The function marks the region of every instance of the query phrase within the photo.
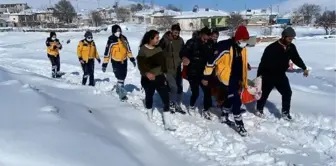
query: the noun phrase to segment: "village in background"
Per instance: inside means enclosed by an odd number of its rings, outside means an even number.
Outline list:
[[[155,5],[153,2],[149,3],[141,3],[133,2],[127,5],[119,3],[119,1],[112,2],[111,6],[98,7],[94,10],[80,9],[75,4],[67,0],[60,0],[55,4],[51,4],[43,10],[33,8],[22,0],[22,3],[4,4],[0,4],[0,31],[48,31],[52,30],[61,31],[81,31],[89,29],[96,31],[107,30],[107,26],[116,23],[124,23],[143,24],[150,28],[154,28],[160,30],[166,30],[174,23],[179,23],[183,32],[194,31],[205,26],[223,31],[233,29],[240,24],[244,24],[249,27],[260,29],[262,35],[272,35],[272,28],[283,28],[289,25],[294,26],[302,26],[318,28],[323,28],[327,35],[334,34],[335,20],[335,11],[323,9],[318,5],[314,4],[303,4],[295,10],[284,13],[279,13],[279,6],[273,6],[263,9],[249,9],[246,7],[241,11],[228,12],[217,9],[203,8],[197,5],[190,5],[191,11],[185,11],[171,4],[164,7]]]

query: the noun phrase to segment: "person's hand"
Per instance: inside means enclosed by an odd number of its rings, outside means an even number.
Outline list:
[[[201,81],[204,86],[207,86],[208,85],[208,81],[207,80],[203,80]]]
[[[303,76],[306,77],[308,77],[309,73],[309,71],[308,70],[304,70]]]
[[[84,60],[80,60],[80,62],[81,64],[85,64],[85,61]]]
[[[183,65],[188,66],[190,62],[190,60],[188,58],[184,57],[183,58]]]
[[[100,65],[101,61],[99,57],[97,60]]]
[[[155,75],[154,75],[151,73],[147,72],[146,75],[147,78],[152,81],[153,80],[155,80]]]

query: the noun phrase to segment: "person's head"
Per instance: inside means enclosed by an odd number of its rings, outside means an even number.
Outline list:
[[[219,31],[217,30],[212,30],[211,35],[211,39],[215,42],[219,41],[218,40],[219,35]]]
[[[93,36],[91,31],[86,31],[84,35],[86,41],[87,40],[89,42],[91,42],[93,40]]]
[[[165,37],[170,40],[173,40],[172,32],[171,31],[167,31],[164,35],[164,37]]]
[[[200,39],[205,43],[209,40],[211,35],[211,30],[207,27],[205,27],[201,29],[199,35]]]
[[[179,25],[180,24],[174,24],[174,26],[173,24],[171,28],[172,36],[174,39],[178,39],[180,34],[181,29]]]
[[[116,24],[117,25],[113,25],[112,28],[112,34],[117,37],[120,37],[121,33],[122,33],[121,28],[120,26]]]
[[[197,30],[198,31],[194,31],[192,34],[192,38],[196,38],[199,37],[199,31]]]
[[[282,32],[282,36],[281,41],[284,45],[288,45],[292,43],[293,39],[296,37],[296,33],[294,29],[292,27],[288,27]]]
[[[247,43],[247,42],[249,39],[249,33],[246,27],[244,26],[239,26],[236,31],[235,34],[234,38],[237,43],[239,47],[243,48],[246,47]]]
[[[50,31],[50,37],[52,40],[56,40],[57,36],[56,37],[56,32],[52,31],[51,33]]]
[[[149,46],[154,46],[158,45],[160,37],[159,36],[159,32],[155,30],[151,30],[147,32],[146,32],[142,39],[140,46],[140,47],[146,44],[151,45]]]

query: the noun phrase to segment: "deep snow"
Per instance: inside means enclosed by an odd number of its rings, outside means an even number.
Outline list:
[[[206,121],[199,116],[179,115],[174,115],[174,123],[178,128],[176,132],[167,132],[163,130],[160,114],[156,110],[153,123],[148,122],[141,105],[144,95],[140,88],[139,70],[130,65],[126,82],[131,104],[119,102],[115,93],[110,91],[116,82],[110,64],[106,73],[102,73],[100,65],[96,64],[96,88],[80,86],[82,72],[76,54],[77,43],[82,37],[83,33],[59,33],[60,41],[73,40],[70,44],[63,43],[64,48],[61,54],[61,70],[66,73],[61,80],[50,79],[50,63],[46,56],[44,43],[47,33],[22,33],[10,32],[0,34],[0,87],[1,91],[0,142],[0,165],[12,166],[39,165],[144,165],[148,166],[155,165],[200,165],[204,166],[231,165],[324,165],[328,166],[335,165],[335,140],[336,136],[335,127],[335,70],[335,39],[311,38],[298,38],[295,42],[302,57],[311,70],[310,76],[306,79],[302,75],[302,71],[297,70],[293,73],[288,73],[293,91],[292,104],[292,110],[295,121],[291,123],[278,119],[281,102],[281,97],[275,90],[271,95],[267,104],[266,119],[258,118],[248,111],[244,114],[244,118],[249,137],[242,138],[226,126],[215,121]],[[145,28],[137,27],[129,27],[123,31],[130,41],[133,54],[137,54],[138,46]],[[258,65],[261,55],[268,43],[262,43],[252,48],[248,48],[249,62],[254,66]],[[93,35],[102,58],[102,56],[109,32],[103,32]],[[184,101],[188,104],[188,83],[184,81]],[[256,71],[252,70],[249,74],[250,79],[256,75]],[[156,105],[161,106],[160,99],[156,97]],[[245,106],[250,109],[253,105]],[[188,35],[183,38],[188,39]]]

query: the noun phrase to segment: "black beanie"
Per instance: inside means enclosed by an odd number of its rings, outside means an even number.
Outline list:
[[[50,38],[54,36],[56,36],[56,34],[53,30],[51,33],[50,31]]]
[[[92,32],[90,31],[86,31],[84,35],[85,38],[89,37],[93,37]]]
[[[211,35],[211,30],[207,27],[205,27],[200,30],[200,34]]]
[[[288,27],[285,29],[284,30],[282,33],[282,37],[295,37],[296,35],[296,34],[295,30],[291,27]]]
[[[112,28],[112,32],[113,34],[117,32],[117,31],[119,28],[121,33],[121,27],[120,26],[116,24],[117,25],[113,25]]]

